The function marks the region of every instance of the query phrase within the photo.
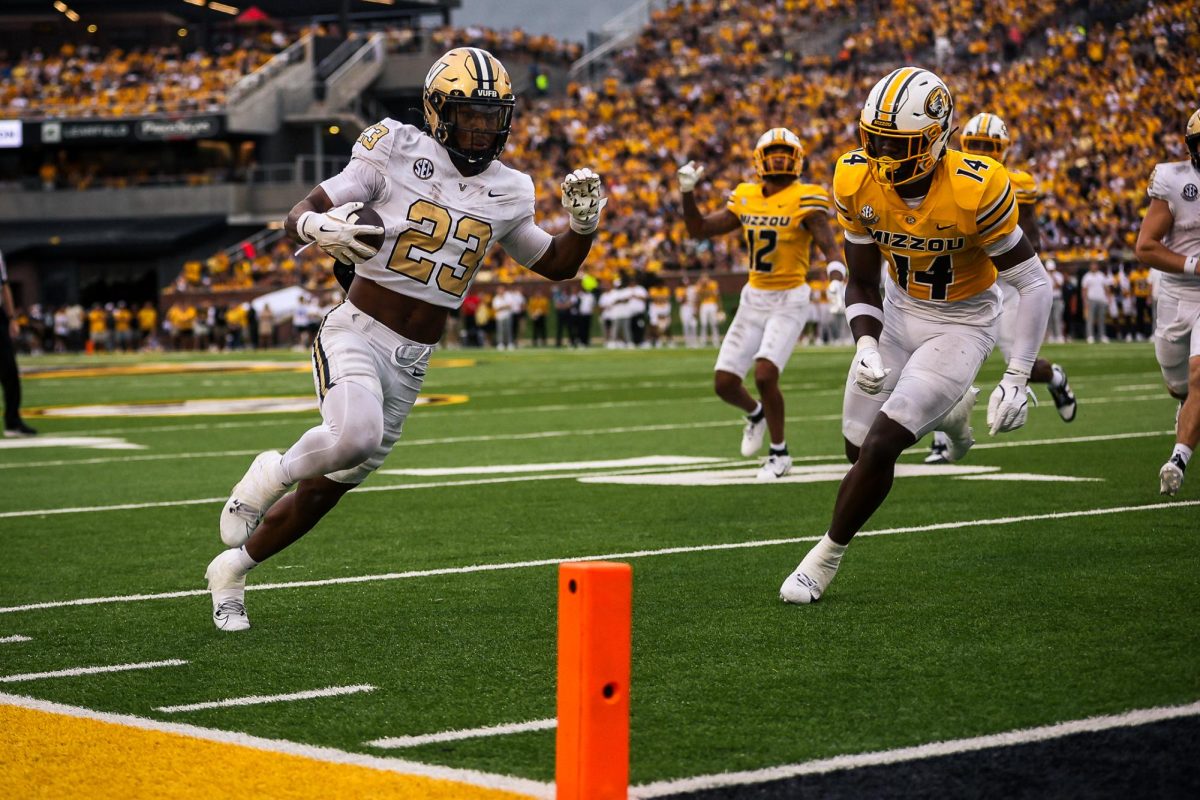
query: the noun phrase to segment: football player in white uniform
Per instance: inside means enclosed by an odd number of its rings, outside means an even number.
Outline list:
[[[1017,225],[1017,202],[1005,167],[995,160],[946,149],[952,132],[953,100],[945,84],[928,70],[903,66],[874,86],[862,110],[859,124],[862,147],[838,158],[833,181],[834,201],[846,238],[847,317],[858,346],[847,380],[843,412],[843,432],[851,467],[840,485],[828,531],[780,587],[781,600],[804,605],[820,598],[833,580],[847,545],[889,494],[899,454],[938,426],[947,431],[958,456],[974,444],[969,421],[975,393],[970,386],[996,344],[1000,297],[994,283],[998,269],[1021,295],[1014,341],[1007,370],[990,398],[987,417],[991,434],[1019,429],[1027,415],[1026,387],[1048,319],[1051,299],[1047,273],[1031,243]],[[884,299],[879,290],[879,264],[885,255],[889,265]]]
[[[384,460],[398,438],[421,387],[433,346],[441,338],[449,311],[459,307],[490,244],[498,242],[515,261],[554,281],[573,278],[589,252],[605,201],[599,177],[589,169],[575,170],[561,183],[562,201],[570,216],[570,229],[553,237],[534,222],[535,189],[530,177],[498,162],[510,130],[515,101],[509,76],[499,61],[485,50],[463,47],[448,51],[431,68],[424,83],[423,102],[426,131],[387,118],[363,131],[349,163],[340,174],[318,185],[286,218],[286,229],[297,241],[316,244],[336,259],[357,265],[346,301],[326,315],[312,347],[313,370],[323,423],[307,431],[286,453],[264,452],[255,459],[221,511],[220,534],[227,549],[212,561],[206,571],[216,627],[227,631],[249,628],[244,601],[246,574],[251,568],[299,539]],[[355,212],[368,202],[381,215],[385,229],[354,223]],[[356,237],[381,232],[386,240],[377,252]]]
[[[1007,125],[995,114],[981,113],[969,120],[960,137],[962,151],[969,154],[988,156],[1006,165],[1018,207],[1018,224],[1035,249],[1040,248],[1040,227],[1036,211],[1041,196],[1036,180],[1030,173],[1007,164],[1006,157],[1011,141]],[[1077,409],[1077,402],[1064,368],[1039,357],[1033,365],[1029,383],[1045,383],[1063,422],[1073,422]],[[996,286],[1001,290],[1003,301],[997,346],[1007,364],[1015,333],[1019,293],[999,275]],[[935,431],[926,463],[950,463],[950,441],[943,431]]]
[[[784,439],[785,408],[778,381],[808,320],[811,290],[807,283],[812,244],[816,243],[831,264],[836,264],[834,238],[828,221],[829,195],[823,187],[800,181],[806,151],[798,137],[787,128],[772,128],[759,138],[753,155],[759,182],[738,184],[723,209],[702,216],[693,192],[705,168],[690,162],[677,170],[685,222],[690,237],[707,239],[741,229],[749,251],[749,278],[742,290],[738,310],[722,342],[715,367],[714,390],[722,400],[742,410],[746,416],[741,446],[742,456],[753,457],[760,451],[766,429],[771,435],[768,458],[757,473],[758,480],[771,481],[788,475],[793,464]],[[755,400],[742,383],[751,366],[761,402]]]
[[[1160,270],[1156,316],[1155,351],[1168,390],[1181,404],[1176,423],[1176,442],[1170,457],[1160,470],[1160,493],[1174,496],[1180,489],[1188,462],[1200,438],[1200,255],[1200,110],[1196,110],[1187,124],[1185,138],[1189,160],[1157,164],[1152,174],[1148,191],[1151,201],[1141,226],[1136,245],[1136,255],[1141,262]]]

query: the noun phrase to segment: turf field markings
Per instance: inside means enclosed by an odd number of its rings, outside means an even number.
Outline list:
[[[547,800],[554,797],[553,785],[521,778],[466,769],[426,764],[388,756],[379,756],[348,752],[329,747],[255,736],[240,732],[215,729],[130,715],[105,712],[41,700],[30,697],[0,693],[0,706],[9,706],[80,719],[98,721],[140,730],[171,734],[207,741],[239,746],[272,753],[291,755],[327,763],[359,766],[409,776],[456,782],[479,788],[518,793]]]
[[[34,437],[22,438],[0,439],[0,450],[69,447],[108,450],[129,450],[146,449],[146,446],[128,442],[122,438],[73,435],[45,435]]]
[[[1021,481],[1044,482],[1105,482],[1103,478],[1026,473],[1019,472],[1013,473],[998,472],[990,474],[964,475],[955,476],[957,480],[976,481]]]
[[[823,537],[823,533],[818,535],[703,545],[682,546],[648,550],[565,557],[453,567],[436,568],[403,572],[312,580],[247,585],[247,591],[261,591],[318,587],[499,571],[550,566],[565,562],[600,560],[614,560],[744,549],[815,542]],[[1149,511],[1171,510],[1200,506],[1200,500],[1189,500],[1116,507],[937,523],[923,525],[862,531],[855,535],[858,539],[898,534],[1017,524],[1028,522]],[[0,608],[0,614],[56,608],[178,598],[208,595],[208,590],[197,589],[162,593],[99,597],[41,602]]]
[[[1200,715],[1200,702],[1186,705],[1134,710],[1123,714],[1100,716],[976,737],[937,742],[891,750],[839,756],[794,764],[740,772],[732,772],[659,782],[630,787],[630,798],[645,799],[717,788],[755,784],[802,776],[902,763],[990,749],[1011,747],[1056,739],[1072,735],[1140,726],[1173,719]]]
[[[380,738],[364,743],[369,746],[385,749],[397,749],[414,747],[430,744],[515,734],[552,729],[557,727],[557,719],[543,719],[519,723],[511,723],[471,729],[454,730],[431,734]]]
[[[365,685],[338,686],[283,694],[250,696],[213,701],[200,702],[189,704],[157,707],[153,710],[164,713],[176,713],[221,708],[255,705],[339,696],[374,691],[376,687]]]
[[[21,463],[6,463],[0,464],[0,470],[22,468],[39,468],[63,466],[90,465],[154,461],[169,461],[200,458],[233,457],[256,455],[263,451],[260,449],[188,453],[172,453],[132,456],[99,458],[81,459],[64,459],[48,461]]]
[[[971,449],[978,450],[1032,446],[1102,442],[1117,440],[1160,437],[1175,434],[1173,430],[1152,431],[1067,437],[1027,440],[1005,440],[981,442],[975,444]],[[927,453],[916,450],[910,450],[904,454],[924,457]]]
[[[17,643],[32,641],[30,637],[19,635],[12,635],[5,637],[0,637],[0,644]]]
[[[1121,385],[1111,388],[1116,392],[1124,392],[1137,391],[1152,390],[1156,389],[1165,391],[1165,387],[1160,383],[1142,383],[1144,384]]]
[[[851,466],[844,461],[793,468],[790,474],[767,483],[759,481],[756,473],[745,469],[699,470],[684,472],[667,472],[638,476],[612,475],[593,475],[580,478],[580,482],[591,484],[678,486],[727,486],[740,485],[771,486],[775,485],[841,481]],[[1000,467],[986,466],[898,464],[895,469],[895,478],[964,476],[999,471]]]
[[[665,456],[646,456],[633,458],[590,461],[511,464],[437,468],[380,469],[378,473],[402,476],[427,477],[479,474],[504,474],[559,471],[566,470],[622,468],[631,467],[706,465],[726,459],[707,457]]]
[[[189,661],[177,659],[102,666],[81,667],[36,673],[28,673],[0,676],[0,683],[13,683],[55,678],[139,670],[186,665]]]

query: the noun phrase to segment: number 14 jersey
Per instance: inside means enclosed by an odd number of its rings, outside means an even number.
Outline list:
[[[936,167],[927,196],[914,209],[891,188],[882,186],[869,175],[867,160],[858,149],[840,157],[834,173],[834,198],[839,222],[852,240],[869,236],[886,256],[890,280],[909,297],[922,301],[953,302],[968,300],[989,289],[995,283],[996,271],[985,248],[1005,240],[1018,226],[1017,198],[1003,165],[988,157],[973,157],[956,150],[948,150]]]

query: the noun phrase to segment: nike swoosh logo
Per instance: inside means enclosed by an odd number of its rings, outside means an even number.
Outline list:
[[[942,225],[938,224],[936,227],[938,231],[948,229],[954,227],[954,223],[946,225]]]
[[[320,232],[334,232],[337,230],[335,229],[329,229],[325,227],[322,225],[319,229]]]
[[[487,193],[489,197],[499,197],[504,196],[504,193],[494,193],[490,190],[489,189]]]

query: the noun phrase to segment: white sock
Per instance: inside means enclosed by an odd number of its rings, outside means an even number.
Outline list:
[[[1184,467],[1186,467],[1192,455],[1193,449],[1181,443],[1176,443],[1173,450],[1171,458],[1173,459],[1178,458],[1182,463]]]
[[[782,454],[785,454],[787,451],[786,441],[782,441],[784,442],[776,443],[772,442],[770,445],[770,451],[775,452]]]
[[[847,545],[840,545],[833,541],[827,534],[810,550],[801,563],[799,569],[813,579],[823,588],[831,581],[839,566]]]
[[[950,445],[950,440],[946,433],[939,431],[934,431],[932,445],[935,447],[948,448]]]
[[[746,415],[748,419],[749,418],[754,418],[758,416],[762,413],[763,409],[761,402],[758,402],[755,407],[753,411]]]
[[[235,554],[231,557],[239,570],[244,574],[251,570],[260,563],[249,556],[244,545],[232,551]]]

